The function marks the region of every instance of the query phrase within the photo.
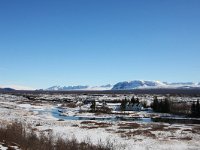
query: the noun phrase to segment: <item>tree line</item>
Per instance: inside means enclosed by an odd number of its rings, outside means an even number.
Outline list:
[[[170,113],[170,102],[168,98],[166,98],[163,100],[158,100],[156,96],[155,95],[154,100],[151,106],[154,111],[157,112],[166,113]]]
[[[134,96],[130,99],[132,100],[127,100],[125,97],[125,99],[121,101],[121,103],[120,107],[121,111],[125,111],[126,109],[127,104],[133,104],[131,105],[137,104],[141,103],[140,102],[138,98],[135,98]]]
[[[196,101],[198,102],[193,102],[192,106],[191,107],[191,116],[194,117],[200,117],[200,107],[199,100]]]
[[[168,98],[163,99],[161,100],[157,100],[159,99],[155,96],[152,104],[151,105],[151,109],[152,107],[153,111],[163,113],[168,113],[181,115],[185,115],[191,117],[200,117],[200,104],[198,99],[197,101],[192,103],[192,105],[187,103],[188,102],[173,102]]]

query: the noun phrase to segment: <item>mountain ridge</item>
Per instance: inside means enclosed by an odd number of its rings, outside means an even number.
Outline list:
[[[177,89],[182,88],[200,88],[200,82],[196,83],[192,82],[176,82],[172,83],[157,81],[138,80],[137,80],[132,80],[134,81],[127,81],[119,82],[113,85],[109,84],[100,86],[90,86],[86,85],[84,86],[80,85],[74,86],[53,86],[43,90],[50,91],[60,91],[77,90],[124,90],[139,89],[164,88],[168,89],[171,88]]]

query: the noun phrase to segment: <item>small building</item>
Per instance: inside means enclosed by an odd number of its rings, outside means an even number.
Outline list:
[[[128,111],[141,111],[143,108],[141,104],[139,103],[134,103],[136,104],[129,103],[128,105],[127,103],[125,110]]]
[[[125,111],[139,111],[143,110],[143,107],[141,103],[137,103],[133,104],[132,103],[128,103],[126,106]],[[107,103],[108,107],[115,111],[120,111],[121,109],[121,103],[108,103],[108,105]]]
[[[107,106],[111,109],[115,111],[120,111],[121,110],[120,105],[121,107],[121,103],[107,103]]]

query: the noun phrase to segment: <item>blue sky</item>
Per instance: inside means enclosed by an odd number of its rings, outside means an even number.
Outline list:
[[[200,1],[198,0],[131,0],[34,0],[30,1],[26,0],[0,0],[0,85],[7,85],[12,84],[30,86],[36,88],[42,88],[54,85],[98,85],[110,83],[112,84],[121,81],[138,79],[149,80],[158,80],[171,82],[188,81],[192,81],[196,82],[200,81],[200,63],[199,59],[200,55]]]

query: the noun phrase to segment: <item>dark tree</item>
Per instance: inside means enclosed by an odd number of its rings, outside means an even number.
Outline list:
[[[123,100],[122,99],[121,106],[121,111],[125,111],[127,103],[128,102],[126,98]]]
[[[198,117],[200,117],[200,107],[199,100],[197,100],[196,109],[197,118]]]
[[[194,117],[200,117],[200,107],[199,100],[197,100],[196,104],[194,101],[191,107],[191,116]]]
[[[92,101],[92,105],[90,107],[92,112],[95,112],[96,108],[96,101]]]
[[[158,100],[156,96],[155,95],[154,100],[152,106],[153,110],[156,112],[166,113],[170,113],[170,101],[166,98],[163,100]]]
[[[134,95],[131,99],[131,103],[133,104],[137,103],[136,102]]]
[[[157,112],[158,110],[158,106],[159,108],[158,104],[159,106],[157,96],[155,96],[154,99],[152,106],[153,110]]]
[[[191,107],[191,115],[194,116],[196,115],[196,106],[194,101]]]
[[[136,98],[136,102],[134,103],[139,104],[139,98]]]
[[[163,108],[164,106],[163,110],[165,113],[169,113],[170,111],[170,103],[168,99],[166,97],[164,103]]]
[[[158,102],[158,112],[162,112],[163,114],[164,110],[163,108],[164,104],[162,100],[161,100],[159,104]]]

